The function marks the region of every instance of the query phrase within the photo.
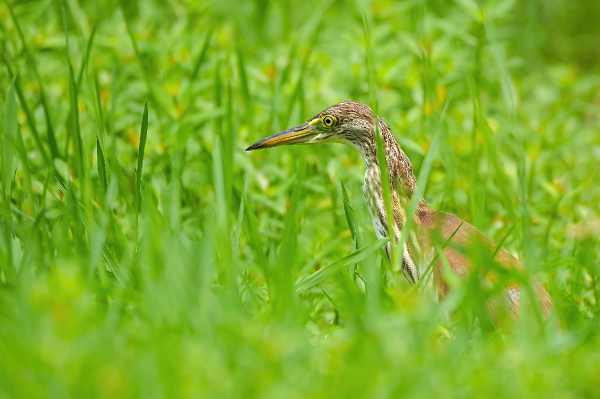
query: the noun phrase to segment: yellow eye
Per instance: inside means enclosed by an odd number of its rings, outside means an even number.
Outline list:
[[[323,124],[326,127],[330,127],[334,125],[335,120],[332,116],[326,115],[322,120]]]

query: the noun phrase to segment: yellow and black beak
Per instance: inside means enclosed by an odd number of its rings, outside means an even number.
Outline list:
[[[309,144],[307,143],[321,132],[318,129],[308,123],[308,122],[301,125],[273,135],[259,141],[246,148],[246,151],[250,151],[259,149],[268,148],[284,145],[303,144]]]

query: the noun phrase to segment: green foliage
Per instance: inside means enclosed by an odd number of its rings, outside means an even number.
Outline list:
[[[378,240],[372,243],[333,263],[322,268],[309,276],[298,281],[296,285],[296,290],[298,293],[302,293],[323,282],[344,267],[361,261],[378,250],[390,240],[386,237]]]
[[[6,99],[6,106],[4,114],[4,121],[2,141],[2,173],[3,197],[5,203],[9,203],[12,189],[13,174],[13,161],[15,153],[15,149],[17,130],[17,104],[15,96],[14,80],[8,91]]]
[[[594,397],[599,383],[600,184],[598,28],[593,19],[598,2],[482,0],[350,1],[232,1],[181,2],[8,0],[0,3],[0,133],[2,186],[0,205],[0,397],[438,397]],[[530,303],[530,287],[523,286],[524,318],[508,332],[489,325],[482,310],[495,291],[482,285],[477,273],[465,280],[448,277],[455,292],[439,304],[431,286],[431,268],[423,264],[423,281],[411,289],[389,265],[374,234],[362,192],[364,166],[355,150],[340,145],[298,146],[246,153],[244,148],[261,138],[300,123],[330,105],[348,98],[370,104],[393,130],[419,176],[418,192],[435,208],[461,216],[518,256],[527,272],[540,280],[555,299],[552,319],[542,323]],[[438,242],[435,257],[446,263],[442,250],[448,243]]]

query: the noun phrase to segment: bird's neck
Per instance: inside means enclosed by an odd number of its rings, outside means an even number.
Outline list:
[[[416,181],[410,161],[394,137],[389,127],[380,119],[379,120],[382,142],[387,163],[387,169],[391,188],[396,190],[400,194],[409,198],[411,197],[416,188]],[[367,170],[372,170],[377,171],[376,176],[380,177],[379,170],[380,170],[377,153],[377,144],[373,135],[371,142],[366,142],[360,150],[367,168]]]
[[[383,197],[381,172],[377,155],[377,145],[374,136],[371,141],[363,144],[361,151],[366,165],[364,192],[377,236],[382,237],[388,236],[390,228],[397,243],[400,239],[401,233],[406,221],[406,208],[416,188],[416,180],[409,160],[393,136],[389,127],[379,119],[382,142],[386,160],[391,194],[391,202],[394,220],[391,225],[386,214],[386,208]],[[419,271],[413,258],[418,247],[405,242],[403,250],[402,270],[409,283],[414,284],[419,278]]]

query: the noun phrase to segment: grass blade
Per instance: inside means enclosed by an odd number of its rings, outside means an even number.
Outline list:
[[[87,68],[96,32],[97,25],[94,25],[89,39],[87,43],[86,50],[84,57],[82,60],[77,80],[77,87],[80,88],[82,83],[84,73]]]
[[[257,259],[257,263],[263,273],[268,286],[270,279],[270,267],[269,261],[264,252],[264,247],[258,227],[258,222],[250,201],[245,201],[245,204],[247,219],[246,227],[249,238],[249,243]]]
[[[321,283],[345,267],[351,264],[357,263],[376,252],[389,241],[389,237],[385,237],[374,242],[346,256],[331,264],[324,267],[311,275],[301,279],[296,284],[296,292],[300,294]]]
[[[426,285],[429,279],[432,274],[433,268],[439,257],[437,252],[426,268],[423,274],[421,279],[412,287],[411,292],[413,289],[417,289],[422,285]],[[461,222],[459,226],[455,230],[445,241],[439,249],[443,251],[449,244],[465,222]]]
[[[246,174],[244,186],[242,194],[240,198],[240,204],[234,237],[233,245],[234,253],[234,259],[237,259],[239,254],[239,247],[241,231],[243,227],[243,222],[245,207],[246,198],[248,190],[249,174]]]
[[[180,115],[180,119],[183,120],[186,115],[192,110],[192,106],[196,97],[192,90],[194,83],[199,75],[200,72],[206,61],[208,52],[210,45],[212,37],[212,28],[206,35],[203,43],[202,48],[194,64],[194,66],[189,78],[189,82],[190,84],[187,95],[188,95],[186,107]]]
[[[97,114],[99,136],[97,136],[101,142],[104,142],[104,135],[106,126],[105,123],[105,119],[100,94],[101,96],[101,90],[100,85],[97,74],[94,74],[93,79],[94,77],[94,86],[95,102],[95,106]]]
[[[138,214],[140,209],[142,196],[142,184],[143,166],[143,162],[147,137],[148,127],[148,104],[146,100],[144,108],[142,119],[142,123],[140,133],[140,137],[138,157],[136,173],[136,207]]]
[[[2,143],[2,154],[3,170],[2,177],[4,200],[8,204],[10,199],[12,183],[12,178],[14,174],[13,167],[14,156],[16,150],[14,146],[16,142],[17,130],[17,103],[15,95],[15,80],[13,79],[7,95],[5,107],[4,121]]]
[[[345,187],[343,183],[341,183],[343,201],[344,211],[345,216],[353,241],[353,250],[356,250],[361,247],[362,240],[360,234],[358,227],[358,223],[356,219],[355,213],[350,203]],[[354,279],[356,278],[356,271],[360,264],[358,263],[353,266],[352,274]]]
[[[99,181],[102,193],[105,193],[108,187],[105,163],[104,153],[99,139],[97,136],[97,162]]]
[[[20,39],[30,67],[31,67],[38,82],[40,92],[40,96],[44,112],[46,122],[48,139],[49,146],[51,150],[52,158],[60,158],[60,154],[55,136],[53,124],[51,119],[50,112],[42,79],[37,67],[37,63],[27,44],[25,37],[19,23],[9,2],[6,1],[7,6],[12,19]]]
[[[110,151],[108,152],[109,166],[114,159],[114,157],[116,146],[116,120],[117,100],[119,93],[117,85],[117,64],[113,63],[111,74],[110,95],[109,93],[110,101],[110,106],[108,118],[108,133],[110,141]]]
[[[85,167],[83,153],[83,144],[80,131],[79,116],[77,86],[75,81],[73,69],[69,65],[70,77],[70,105],[68,129],[73,136],[73,145],[75,164],[75,171],[78,178],[83,179],[85,178]]]
[[[134,209],[135,216],[134,217],[134,240],[135,246],[137,249],[139,215],[141,207],[141,202],[143,197],[142,192],[142,181],[143,163],[148,127],[148,104],[146,100],[144,107],[141,126],[138,159],[136,173],[136,185]]]
[[[363,28],[365,44],[365,58],[367,70],[369,93],[370,103],[371,101],[371,107],[376,114],[378,111],[377,89],[376,80],[376,74],[374,62],[373,48],[371,38],[371,30],[370,26],[371,14],[369,9],[366,9],[363,15]]]
[[[304,198],[305,188],[303,182],[306,170],[306,164],[304,160],[299,160],[299,170],[296,178],[296,182],[292,196],[291,203],[285,218],[280,247],[280,255],[279,259],[280,267],[289,269],[295,262],[296,256],[298,229],[296,219],[300,203]]]
[[[237,62],[240,79],[240,81],[242,88],[242,92],[245,103],[246,112],[247,116],[252,116],[252,99],[249,88],[245,64],[242,52],[239,44],[236,48]]]
[[[233,257],[233,250],[231,244],[230,225],[227,212],[228,206],[226,193],[225,174],[223,160],[223,148],[219,136],[216,136],[213,146],[212,156],[213,164],[213,180],[216,203],[214,209],[216,217],[215,224],[215,228],[213,233],[216,238],[215,243],[215,251],[218,257],[219,261],[217,265],[217,270],[220,284],[229,288],[233,288],[234,284],[234,276],[232,272],[234,270]],[[232,294],[232,289],[227,291]]]
[[[205,37],[202,48],[195,62],[194,67],[190,76],[190,85],[194,82],[198,76],[200,71],[206,60],[212,37],[212,29],[208,31]]]
[[[19,76],[14,75],[11,67],[7,60],[3,56],[3,58],[11,79],[15,79],[14,85],[17,96],[21,107],[26,116],[27,123],[32,134],[35,142],[45,163],[50,167],[54,167],[53,166],[43,145],[36,126],[34,118],[25,100],[25,97],[19,83]]]
[[[234,174],[234,160],[237,132],[234,127],[235,109],[233,103],[233,95],[231,85],[228,81],[226,91],[227,97],[225,106],[226,108],[226,118],[223,137],[225,138],[223,148],[225,180],[225,192],[228,205],[232,203],[233,184]]]
[[[443,124],[449,105],[451,97],[448,97],[439,119],[437,126],[437,130],[430,148],[422,164],[417,180],[418,184],[412,196],[407,212],[407,219],[401,233],[401,237],[399,241],[399,248],[403,248],[405,242],[406,243],[414,223],[414,216],[425,190],[434,161],[437,155],[438,150],[442,143],[445,131]]]
[[[352,236],[354,242],[357,248],[361,246],[360,233],[358,227],[358,223],[353,209],[350,203],[345,187],[343,183],[341,183],[344,211],[346,220]]]
[[[171,96],[156,93],[156,89],[148,72],[148,67],[144,61],[131,26],[131,22],[127,16],[122,1],[120,3],[122,9],[122,13],[128,35],[131,41],[138,64],[142,72],[148,93],[153,101],[153,105],[163,114],[174,120],[174,116],[172,104],[169,100]]]

